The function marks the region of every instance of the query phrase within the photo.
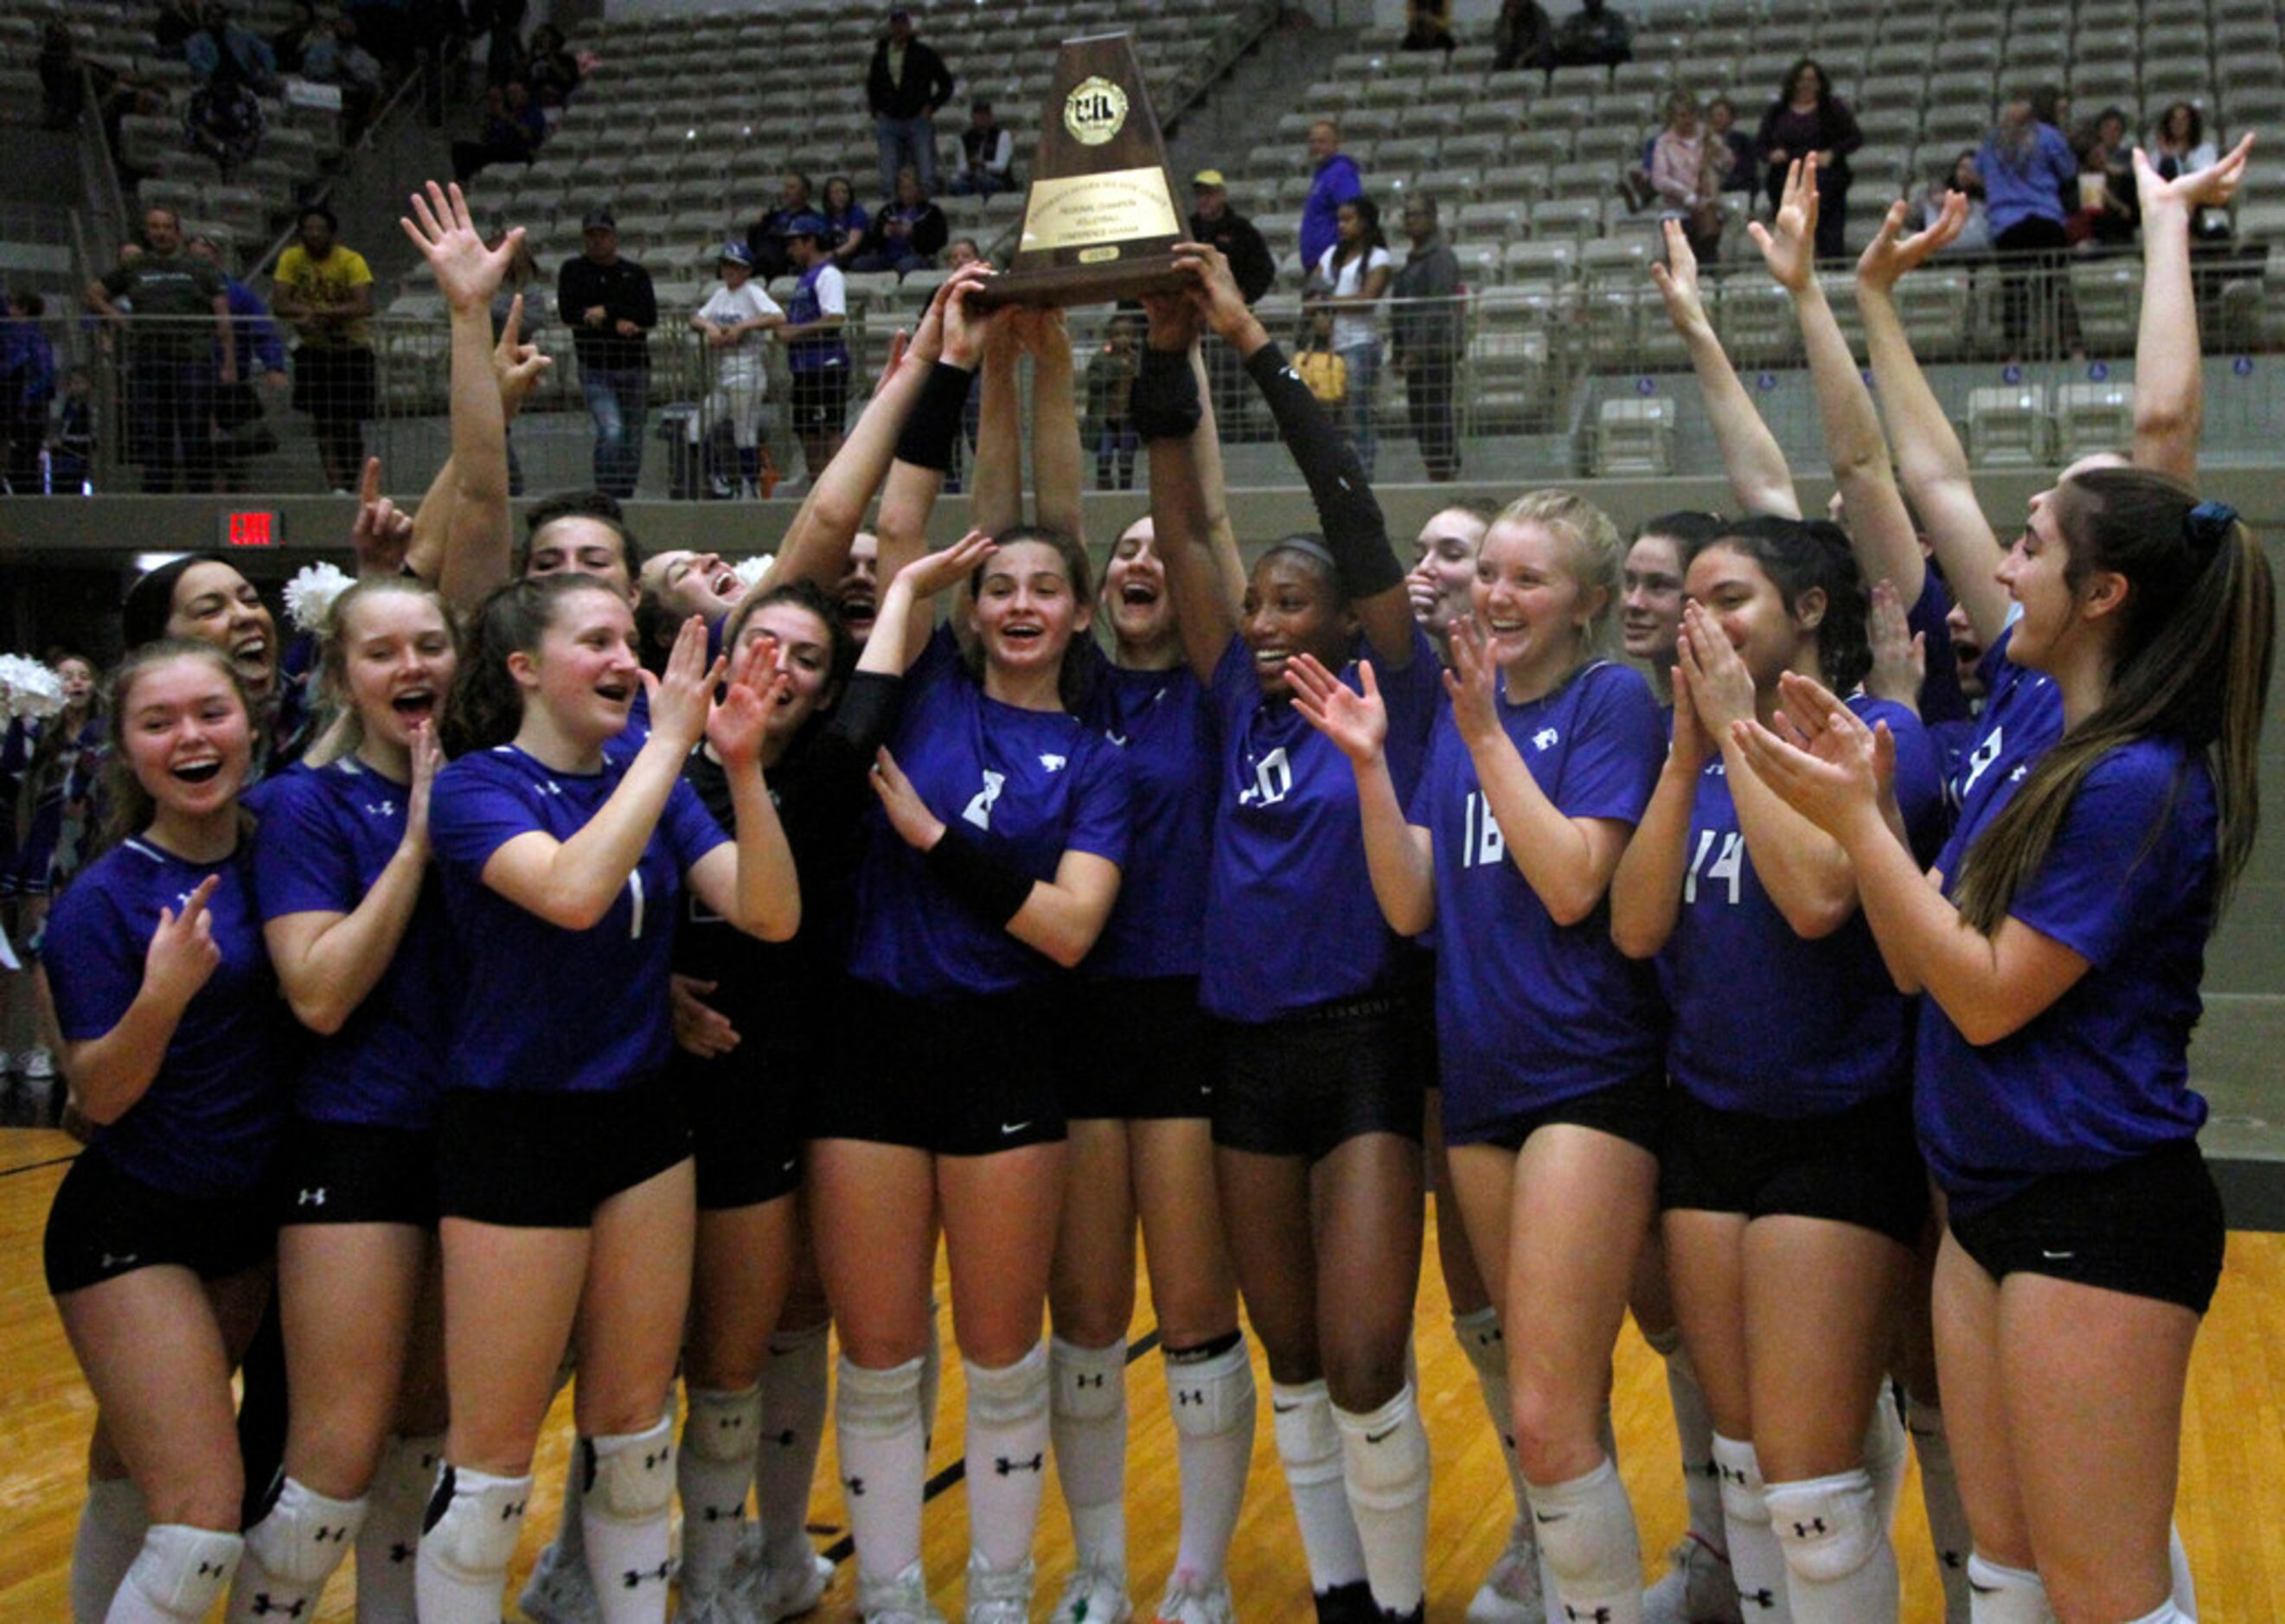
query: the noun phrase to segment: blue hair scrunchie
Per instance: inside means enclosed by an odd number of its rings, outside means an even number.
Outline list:
[[[2240,516],[2236,509],[2226,503],[2214,500],[2200,501],[2190,509],[2184,522],[2185,537],[2194,550],[2204,558],[2210,558],[2217,553],[2230,536]]]

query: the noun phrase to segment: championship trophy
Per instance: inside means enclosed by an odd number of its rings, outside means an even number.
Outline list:
[[[1021,237],[1010,270],[985,283],[972,297],[980,304],[1055,306],[1111,302],[1183,286],[1171,247],[1187,235],[1162,139],[1129,35],[1122,31],[1069,39],[1060,46],[1026,197]]]

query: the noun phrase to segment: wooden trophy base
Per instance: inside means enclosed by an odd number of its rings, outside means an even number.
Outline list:
[[[1191,283],[1171,253],[1141,255],[1112,263],[1012,270],[991,279],[970,295],[970,302],[985,310],[1013,305],[1055,307],[1109,303],[1138,299],[1145,294],[1177,292]]]

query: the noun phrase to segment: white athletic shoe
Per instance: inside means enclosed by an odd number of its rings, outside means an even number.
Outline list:
[[[702,1597],[681,1592],[674,1617],[674,1624],[760,1624],[744,1595],[731,1584],[726,1584]]]
[[[558,1548],[552,1543],[544,1549],[518,1601],[531,1624],[602,1624],[602,1612],[583,1557],[564,1562],[559,1556]]]
[[[1191,1574],[1179,1572],[1173,1575],[1155,1614],[1155,1624],[1235,1624],[1231,1593],[1227,1579],[1209,1585]]]
[[[1527,1519],[1519,1516],[1512,1526],[1510,1542],[1493,1565],[1468,1605],[1465,1615],[1470,1624],[1547,1624],[1547,1605],[1543,1595],[1537,1550]]]
[[[1134,1613],[1122,1566],[1091,1562],[1081,1564],[1066,1582],[1048,1624],[1127,1624]]]
[[[1670,1552],[1671,1571],[1644,1594],[1644,1624],[1740,1624],[1741,1612],[1730,1560],[1695,1534],[1685,1536]]]
[[[1028,1624],[1034,1582],[1034,1564],[1028,1559],[1010,1570],[994,1570],[972,1555],[968,1566],[964,1619],[965,1624]]]
[[[732,1582],[737,1587],[757,1624],[774,1624],[806,1614],[817,1609],[834,1573],[834,1564],[814,1552],[804,1562],[793,1565],[772,1565],[761,1559],[758,1548],[752,1560],[737,1570]]]
[[[888,1581],[860,1581],[858,1609],[864,1624],[946,1624],[943,1615],[930,1604],[923,1565],[916,1561]]]

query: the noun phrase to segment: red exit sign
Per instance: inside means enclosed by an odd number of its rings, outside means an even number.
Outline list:
[[[283,545],[285,539],[282,514],[274,511],[227,511],[221,515],[222,544],[228,548],[270,547]]]

